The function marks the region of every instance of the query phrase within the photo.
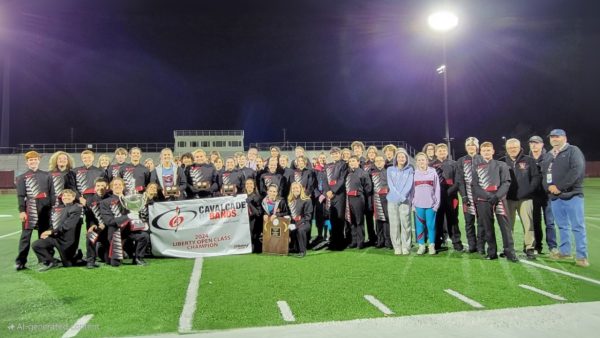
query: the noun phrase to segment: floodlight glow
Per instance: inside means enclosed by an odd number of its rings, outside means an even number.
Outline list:
[[[458,24],[458,17],[451,12],[446,11],[437,12],[432,14],[428,17],[428,23],[431,28],[437,31],[444,32],[454,29]]]
[[[446,66],[447,65],[442,65],[440,66],[436,69],[437,73],[441,74],[445,72]]]

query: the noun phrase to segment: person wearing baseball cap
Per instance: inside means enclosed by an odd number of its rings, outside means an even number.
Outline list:
[[[533,225],[535,241],[535,248],[536,254],[542,254],[544,234],[542,227],[542,214],[544,219],[546,243],[550,253],[558,254],[555,225],[550,203],[541,181],[533,196]],[[547,153],[544,147],[544,141],[542,137],[535,135],[530,137],[528,142],[530,151],[529,154],[535,161],[541,173],[541,164]]]
[[[553,147],[542,163],[543,183],[545,189],[549,194],[552,211],[559,229],[560,237],[559,253],[551,253],[550,257],[554,259],[571,259],[571,232],[575,239],[576,257],[576,265],[583,267],[589,267],[587,247],[586,230],[584,216],[584,205],[583,182],[585,174],[585,157],[579,148],[568,143],[566,132],[561,129],[553,129],[549,135],[550,143]]]

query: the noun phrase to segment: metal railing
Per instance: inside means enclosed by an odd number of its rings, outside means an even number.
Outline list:
[[[174,130],[174,137],[183,136],[240,136],[244,137],[244,130]]]
[[[0,154],[13,154],[17,153],[17,149],[14,147],[0,147]]]
[[[57,151],[64,151],[70,153],[77,153],[87,149],[97,152],[104,153],[111,153],[115,151],[115,149],[121,147],[126,149],[130,149],[133,147],[138,147],[144,152],[159,152],[164,148],[169,148],[174,149],[174,143],[170,142],[171,143],[58,143],[36,144],[19,144],[16,149],[16,152],[22,153],[33,150],[43,153],[53,153]]]
[[[250,147],[256,148],[260,151],[268,151],[273,146],[277,146],[283,151],[292,151],[298,146],[302,147],[307,151],[315,151],[328,150],[333,147],[346,148],[350,148],[353,141],[321,141],[319,142],[283,142],[261,143],[250,143]],[[402,147],[406,149],[410,156],[414,156],[416,153],[416,149],[404,141],[362,141],[366,147],[375,146],[380,150],[385,146],[389,144],[393,144],[397,147]]]

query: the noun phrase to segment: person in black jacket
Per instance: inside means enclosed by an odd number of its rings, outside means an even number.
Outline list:
[[[261,205],[262,199],[256,188],[256,182],[251,177],[245,181],[244,192],[247,196],[246,200],[248,207],[249,220],[251,239],[253,253],[261,253],[262,251],[263,210]]]
[[[205,151],[201,149],[199,149],[193,152],[195,162],[190,166],[185,168],[185,173],[187,180],[187,199],[212,197],[219,191],[218,178],[218,169],[213,164],[209,163]]]
[[[560,232],[560,240],[559,253],[551,254],[550,258],[557,259],[571,258],[571,232],[575,239],[576,253],[576,265],[583,267],[589,267],[587,247],[586,231],[584,215],[584,205],[583,182],[585,174],[585,157],[579,148],[568,143],[565,130],[555,128],[549,135],[551,144],[553,148],[543,161],[542,168],[544,187],[550,196],[553,213]]]
[[[63,266],[67,267],[73,265],[78,245],[76,232],[82,213],[82,207],[74,202],[76,194],[73,190],[65,189],[63,192],[62,200],[64,204],[55,208],[63,209],[55,211],[58,218],[55,227],[41,233],[40,239],[33,243],[33,249],[38,259],[43,265],[38,271],[46,271],[58,265],[54,260],[53,255],[55,247],[60,255]]]
[[[341,150],[334,146],[330,151],[330,155],[333,162],[328,164],[325,168],[326,175],[329,187],[326,192],[326,196],[328,200],[328,206],[331,225],[329,250],[343,250],[347,245],[344,238],[346,195],[345,184],[345,179],[348,170],[346,162],[341,159]]]
[[[346,208],[346,219],[349,223],[351,228],[351,242],[348,248],[355,248],[362,249],[366,247],[365,238],[364,219],[364,215],[366,203],[366,198],[372,195],[372,183],[369,174],[360,168],[360,163],[357,156],[353,155],[348,160],[349,170],[345,180],[347,201]]]
[[[268,161],[267,170],[260,175],[259,188],[259,192],[263,197],[267,195],[267,191],[270,185],[274,185],[278,187],[278,196],[282,196],[287,181],[283,175],[278,171],[279,165],[278,159],[275,157],[271,157]]]
[[[458,191],[457,166],[456,162],[448,158],[448,149],[446,144],[440,142],[435,149],[435,158],[431,165],[437,172],[440,179],[440,204],[436,216],[436,238],[435,249],[440,250],[445,241],[444,232],[451,240],[455,251],[463,251],[464,247],[461,241],[461,233],[458,224]]]
[[[87,268],[96,268],[100,266],[95,262],[98,255],[103,262],[108,262],[108,240],[106,228],[101,218],[100,205],[103,200],[108,197],[107,191],[108,187],[108,181],[103,177],[96,179],[95,186],[95,194],[87,198],[87,205],[93,215],[93,219],[91,219],[91,225],[87,231],[86,242],[87,251],[86,254]]]
[[[265,223],[278,217],[282,217],[289,216],[289,209],[285,200],[279,194],[279,187],[274,184],[270,184],[267,190],[267,196],[262,199],[261,205],[263,212],[263,222]],[[274,157],[273,160],[277,160]]]
[[[494,225],[494,216],[495,214],[502,235],[504,254],[509,261],[517,262],[512,235],[509,226],[509,219],[506,210],[506,197],[511,181],[509,169],[505,162],[493,160],[494,150],[492,142],[483,142],[480,148],[480,155],[473,158],[473,179],[472,183],[474,200],[475,200],[478,218],[478,223],[484,227],[485,235],[485,240],[488,246],[486,259],[493,260],[498,258]]]
[[[533,224],[533,198],[534,194],[541,182],[541,176],[537,166],[535,160],[523,153],[519,139],[511,138],[506,141],[506,149],[507,155],[503,159],[507,164],[510,169],[511,178],[511,182],[507,196],[507,210],[510,221],[510,229],[514,234],[515,215],[517,212],[520,217],[524,234],[524,242],[525,252],[528,260],[533,260],[536,258],[535,253],[535,238]]]
[[[34,229],[37,229],[38,237],[50,227],[50,217],[52,206],[55,203],[54,190],[51,176],[43,170],[39,170],[40,156],[36,151],[30,151],[25,154],[26,163],[28,170],[16,178],[16,184],[19,213],[19,217],[22,224],[22,231],[18,249],[18,255],[15,261],[15,269],[18,271],[25,269],[25,266],[29,252],[32,234]]]
[[[308,236],[312,223],[313,208],[310,196],[307,196],[304,189],[300,183],[294,182],[291,186],[288,198],[288,203],[291,219],[291,223],[295,225],[293,230],[290,226],[292,241],[295,241],[298,248],[298,257],[302,258],[306,255],[306,251],[309,237]]]

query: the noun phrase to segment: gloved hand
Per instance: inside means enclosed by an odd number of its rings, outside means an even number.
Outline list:
[[[499,198],[495,195],[492,195],[488,200],[490,204],[495,205],[499,202]]]

